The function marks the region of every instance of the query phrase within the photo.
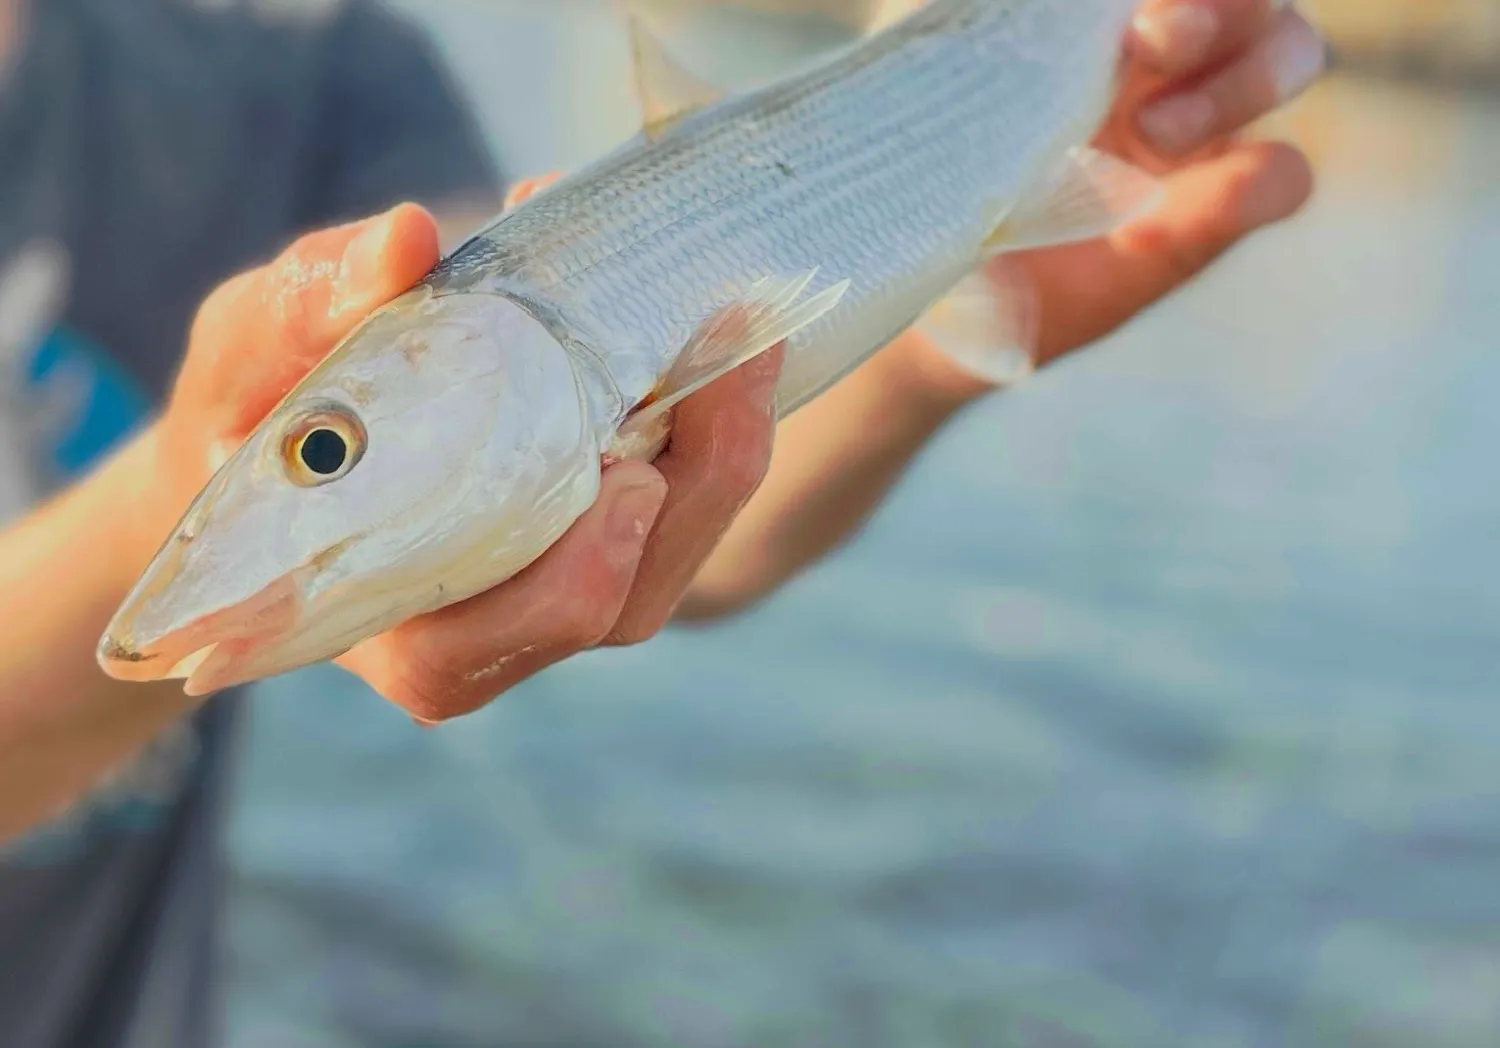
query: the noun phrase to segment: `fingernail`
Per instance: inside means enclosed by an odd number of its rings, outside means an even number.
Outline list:
[[[1197,64],[1207,56],[1220,31],[1220,20],[1213,10],[1196,3],[1179,3],[1142,12],[1133,20],[1133,29],[1138,39],[1145,44],[1156,64],[1171,69],[1185,69]]]
[[[392,232],[394,209],[368,221],[364,229],[351,240],[344,253],[338,279],[338,293],[335,297],[336,311],[338,302],[362,298],[370,287],[378,283],[386,246]]]
[[[1185,153],[1202,143],[1212,129],[1216,113],[1214,103],[1209,96],[1200,92],[1191,92],[1169,97],[1146,108],[1139,117],[1140,129],[1158,148],[1169,153]]]
[[[1275,85],[1278,101],[1283,103],[1297,96],[1318,79],[1326,66],[1326,45],[1316,30],[1307,22],[1294,18],[1266,44],[1268,65]]]
[[[1251,180],[1239,204],[1239,227],[1247,232],[1289,218],[1307,201],[1310,188],[1305,176],[1294,177],[1290,172]]]
[[[665,482],[658,474],[641,479],[618,493],[606,523],[606,538],[610,559],[619,566],[633,561],[639,556],[643,542],[661,507],[665,496]]]

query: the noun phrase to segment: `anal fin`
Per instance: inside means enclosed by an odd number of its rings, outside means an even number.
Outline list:
[[[1088,240],[1107,235],[1160,204],[1165,192],[1163,184],[1154,176],[1118,158],[1089,147],[1073,148],[1040,182],[1023,193],[986,238],[984,245],[986,257],[1006,252]]]
[[[1022,266],[1001,259],[969,274],[920,318],[913,328],[961,368],[995,387],[1012,386],[1030,377],[1035,372],[1040,332],[1040,294]]]

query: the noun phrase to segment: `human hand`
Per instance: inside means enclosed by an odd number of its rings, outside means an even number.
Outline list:
[[[1325,47],[1316,30],[1285,0],[1144,0],[1127,41],[1124,74],[1113,108],[1094,145],[1165,178],[1166,200],[1158,209],[1103,239],[1003,256],[988,265],[993,276],[1036,295],[1038,331],[1030,332],[1038,366],[1093,343],[1189,281],[1249,233],[1292,216],[1311,196],[1313,177],[1304,155],[1289,143],[1239,141],[1236,136],[1245,126],[1301,94],[1323,70]],[[904,339],[889,351],[915,354],[921,373],[939,390],[966,398],[991,388],[988,381],[925,340]]]
[[[358,645],[336,661],[422,722],[437,722],[472,711],[527,677],[574,653],[598,646],[636,643],[653,635],[668,621],[700,565],[758,485],[769,463],[774,427],[774,393],[783,355],[778,348],[726,375],[676,406],[671,446],[652,464],[624,461],[605,470],[599,499],[550,550],[510,582],[469,600],[418,618]],[[304,236],[275,261],[226,282],[207,299],[193,327],[186,358],[167,410],[150,435],[156,467],[154,543],[167,533],[211,474],[288,391],[368,314],[416,283],[438,259],[438,230],[430,214],[405,204],[380,217]]]

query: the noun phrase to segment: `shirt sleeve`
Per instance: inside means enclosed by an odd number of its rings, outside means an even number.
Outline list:
[[[329,225],[383,211],[406,199],[437,210],[447,203],[498,209],[503,179],[484,141],[484,137],[428,37],[418,28],[369,0],[348,0],[327,28],[320,52],[319,111],[312,128],[308,156],[312,166],[301,220],[308,226]]]

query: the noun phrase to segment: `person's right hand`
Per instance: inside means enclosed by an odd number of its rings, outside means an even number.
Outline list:
[[[654,463],[624,462],[606,468],[599,499],[551,549],[513,580],[482,595],[403,624],[352,649],[337,661],[422,722],[437,722],[472,711],[529,676],[574,653],[599,646],[635,643],[653,636],[668,621],[703,561],[765,475],[774,435],[774,393],[782,359],[778,348],[715,381],[676,408],[670,446]],[[148,438],[155,467],[144,505],[140,561],[143,565],[217,467],[295,384],[368,314],[416,283],[438,259],[438,227],[423,209],[405,204],[380,217],[304,236],[273,262],[228,281],[207,299],[193,327],[187,354],[168,408]]]
[[[1319,33],[1290,0],[1141,0],[1126,46],[1113,106],[1092,145],[1161,177],[1166,192],[1162,206],[1104,237],[999,256],[985,267],[1010,296],[1019,288],[1032,329],[1020,333],[1036,367],[1097,344],[1124,324],[1197,278],[1223,255],[1256,232],[1290,218],[1308,202],[1315,184],[1309,161],[1293,143],[1247,139],[1245,129],[1291,102],[1316,82],[1326,63],[1326,48]],[[994,389],[993,366],[1006,376],[1017,372],[1009,352],[966,354],[962,360],[922,339],[893,348],[910,354],[933,394],[972,397]]]

